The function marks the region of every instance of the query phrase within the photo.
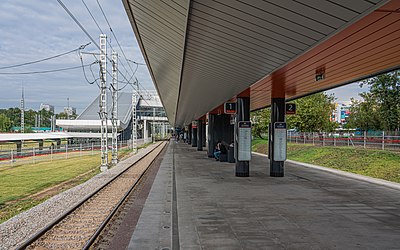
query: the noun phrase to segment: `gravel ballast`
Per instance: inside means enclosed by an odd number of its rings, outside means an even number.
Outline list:
[[[44,202],[16,216],[1,224],[0,225],[0,250],[10,249],[14,249],[37,232],[49,224],[76,204],[92,193],[92,192],[136,162],[143,156],[159,144],[158,143],[139,150],[137,154],[132,154],[124,160],[120,162],[115,166],[107,171],[97,175],[86,182],[81,184],[55,196]]]

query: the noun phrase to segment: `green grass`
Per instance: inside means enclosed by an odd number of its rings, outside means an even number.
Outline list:
[[[59,160],[51,162],[42,162],[35,164],[26,164],[11,168],[0,169],[0,206],[1,206],[8,202],[34,194],[46,188],[63,182],[94,169],[98,168],[99,164],[99,155],[95,155],[91,156],[84,156],[77,158]]]
[[[99,166],[100,164],[100,157],[98,153],[94,155],[86,155],[86,156],[42,162],[34,164],[28,164],[11,167],[6,167],[0,168],[0,223],[28,209],[41,203],[51,197],[65,190],[77,185],[81,184],[100,172]],[[119,149],[119,158],[121,159],[133,151],[127,148]],[[150,144],[140,145],[139,149],[147,146]],[[111,160],[111,151],[108,158]]]
[[[381,179],[400,183],[400,153],[387,151],[348,147],[320,147],[307,144],[288,144],[288,159],[317,165],[341,170]],[[266,141],[253,143],[253,150],[265,154],[267,151],[267,146]]]

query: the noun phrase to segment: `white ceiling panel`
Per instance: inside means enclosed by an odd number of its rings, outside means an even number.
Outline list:
[[[184,0],[167,1],[123,0],[125,5],[130,4],[127,12],[142,49],[160,96],[166,109],[171,124],[184,125],[201,116],[246,89],[258,80],[275,71],[369,13],[387,1],[371,0],[263,0]]]

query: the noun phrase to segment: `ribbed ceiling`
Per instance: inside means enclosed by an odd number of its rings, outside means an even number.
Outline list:
[[[291,61],[362,17],[368,14],[386,1],[370,0],[343,0],[327,1],[303,0],[299,1],[289,0],[272,0],[268,1],[254,0],[194,0],[190,2],[186,1],[160,1],[130,0],[125,5],[145,57],[171,123],[177,125],[187,124],[244,90],[257,81]]]

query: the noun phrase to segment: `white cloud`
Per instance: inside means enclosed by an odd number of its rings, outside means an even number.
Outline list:
[[[68,51],[90,41],[89,39],[56,1],[50,0],[33,1],[19,0],[0,0],[0,32],[1,36],[0,43],[0,67],[15,64],[36,60]],[[56,111],[61,111],[62,107],[66,105],[66,97],[70,98],[71,105],[77,107],[80,112],[98,95],[98,89],[96,85],[89,85],[84,78],[82,69],[49,74],[23,75],[0,75],[0,108],[5,108],[18,106],[21,93],[21,84],[25,86],[27,107],[34,109],[38,108],[42,101],[56,106]],[[125,11],[121,1],[99,0],[127,57],[132,60],[139,62],[144,62]],[[80,66],[80,61],[77,53],[66,56],[42,63],[13,69],[0,70],[0,72],[22,72]],[[87,11],[81,1],[62,1],[69,9],[95,40],[98,44],[100,32]],[[95,0],[84,0],[104,32],[106,32],[114,48],[120,50],[105,21]],[[142,85],[150,89],[154,89],[150,76],[145,66],[139,66],[137,76]],[[98,49],[92,44],[85,49],[96,53]],[[85,63],[90,63],[95,59],[91,56],[84,56]],[[92,79],[89,69],[87,69],[88,78]],[[98,70],[98,66],[93,66],[95,74]],[[127,68],[126,62],[123,62]]]

